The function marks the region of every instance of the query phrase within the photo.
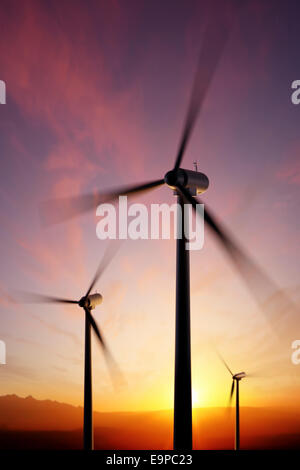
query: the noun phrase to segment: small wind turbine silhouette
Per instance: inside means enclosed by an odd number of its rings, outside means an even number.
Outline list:
[[[239,381],[248,376],[246,374],[245,372],[241,372],[234,374],[233,373],[224,359],[220,356],[221,360],[232,377],[232,384],[230,393],[229,406],[231,406],[232,399],[233,399],[234,390],[236,387],[236,413],[235,436],[235,450],[239,450],[240,448],[240,427],[239,400]]]
[[[84,365],[84,412],[83,435],[83,446],[84,450],[93,450],[93,432],[92,389],[92,372],[91,349],[91,330],[93,329],[104,354],[107,363],[112,373],[117,373],[121,376],[117,365],[91,312],[95,308],[102,303],[103,298],[101,294],[97,293],[91,294],[92,289],[93,289],[110,262],[117,249],[112,250],[112,245],[109,245],[100,263],[92,281],[89,286],[84,296],[77,300],[73,300],[40,294],[24,292],[18,294],[24,302],[33,303],[47,303],[70,304],[76,304],[84,310],[85,316],[85,342]]]

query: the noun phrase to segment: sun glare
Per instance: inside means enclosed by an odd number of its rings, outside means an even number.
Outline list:
[[[199,392],[195,389],[193,387],[192,392],[192,406],[194,407],[199,404]]]

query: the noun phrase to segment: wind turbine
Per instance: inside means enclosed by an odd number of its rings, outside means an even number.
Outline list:
[[[178,201],[178,229],[178,236],[176,248],[176,311],[175,356],[174,405],[174,450],[192,450],[192,408],[191,375],[190,322],[190,276],[189,253],[186,249],[186,238],[184,230],[185,203],[190,203],[196,212],[197,204],[202,203],[194,197],[208,189],[209,182],[207,176],[200,172],[181,168],[182,160],[196,122],[222,53],[230,28],[215,22],[212,28],[207,28],[203,38],[203,43],[196,75],[181,137],[173,168],[165,174],[163,178],[139,184],[125,186],[106,191],[101,191],[73,197],[45,201],[41,206],[41,216],[44,223],[49,224],[59,223],[76,216],[97,208],[100,204],[111,201],[117,201],[119,197],[124,195],[131,197],[148,191],[166,184],[177,197]],[[230,233],[205,205],[205,222],[231,260],[255,297],[260,304],[273,292],[278,291],[278,287],[274,283],[249,256]],[[281,298],[290,305],[290,300],[282,293]],[[262,304],[269,316],[268,305]]]
[[[112,245],[110,245],[105,252],[103,257],[91,282],[85,294],[78,300],[74,300],[34,293],[23,292],[17,295],[24,301],[31,303],[44,303],[67,304],[74,304],[83,309],[85,318],[85,335],[84,358],[84,409],[83,432],[83,446],[84,450],[93,450],[94,445],[93,438],[93,421],[92,398],[92,375],[91,342],[91,330],[93,330],[101,347],[108,365],[113,373],[120,373],[116,363],[92,314],[92,310],[102,303],[103,298],[101,294],[97,293],[91,294],[91,292],[107,267],[111,260],[116,250],[112,250]]]
[[[231,370],[228,365],[222,357],[221,359],[226,368],[229,372],[232,377],[232,384],[230,394],[229,406],[231,406],[231,404],[234,392],[234,389],[236,389],[236,411],[235,432],[235,450],[239,450],[240,448],[240,423],[239,400],[239,383],[243,378],[247,377],[246,373],[244,372],[233,374]]]

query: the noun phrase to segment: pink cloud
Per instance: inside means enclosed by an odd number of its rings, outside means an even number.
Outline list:
[[[72,8],[72,22],[80,27],[72,40],[72,35],[75,31],[64,31],[45,12],[39,2],[31,1],[18,6],[19,14],[14,20],[14,26],[4,30],[2,44],[0,48],[3,64],[12,97],[26,114],[45,123],[55,136],[57,143],[46,158],[45,166],[48,170],[69,169],[78,170],[71,176],[75,179],[86,180],[93,171],[101,172],[102,167],[112,163],[105,155],[105,150],[113,145],[116,149],[116,167],[126,159],[126,168],[135,174],[143,168],[142,162],[145,149],[141,124],[141,104],[142,96],[137,93],[137,83],[132,83],[124,90],[112,90],[112,73],[101,51],[101,43],[97,43],[91,20],[84,8]],[[118,24],[122,21],[117,3],[105,6],[109,11],[110,22]],[[94,156],[89,158],[87,148],[92,145]],[[98,165],[100,154],[103,163]],[[116,48],[116,61],[118,60]]]

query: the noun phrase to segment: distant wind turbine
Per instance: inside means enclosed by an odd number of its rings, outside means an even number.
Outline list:
[[[84,296],[77,300],[71,300],[63,298],[43,295],[41,294],[22,292],[20,295],[23,301],[31,303],[47,303],[70,304],[76,304],[83,309],[85,316],[85,342],[84,365],[84,411],[83,434],[83,444],[84,450],[93,450],[93,445],[92,388],[92,372],[91,349],[91,330],[93,329],[104,354],[106,361],[112,372],[121,374],[116,363],[91,312],[95,308],[102,303],[103,298],[101,294],[97,293],[91,294],[91,292],[110,262],[116,250],[112,250],[112,245],[109,245],[87,290]]]
[[[239,450],[240,448],[240,424],[239,401],[239,383],[243,378],[247,377],[246,373],[242,372],[234,374],[233,373],[224,359],[220,356],[221,360],[232,377],[232,384],[230,393],[229,406],[231,406],[232,399],[233,397],[235,387],[236,389],[236,413],[235,436],[235,450]]]

